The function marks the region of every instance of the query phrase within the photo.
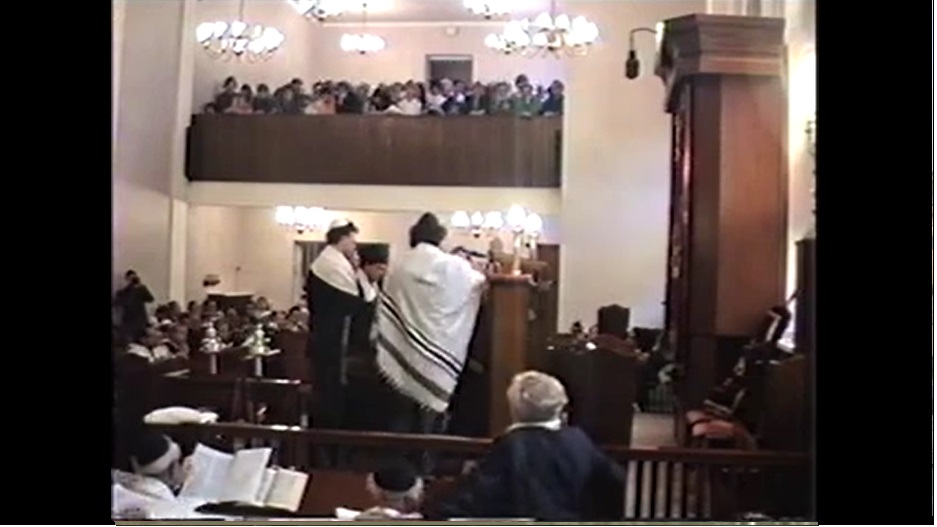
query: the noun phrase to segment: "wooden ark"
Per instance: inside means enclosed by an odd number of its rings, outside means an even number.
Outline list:
[[[695,14],[666,20],[657,59],[656,72],[666,85],[665,110],[672,115],[672,161],[670,229],[666,306],[666,326],[684,375],[678,387],[678,403],[685,409],[699,406],[713,385],[727,375],[765,311],[784,302],[787,233],[786,100],[782,79],[784,24],[783,19]]]

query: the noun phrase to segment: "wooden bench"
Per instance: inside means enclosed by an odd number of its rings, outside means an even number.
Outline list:
[[[627,468],[628,482],[620,507],[622,520],[731,520],[746,512],[759,512],[775,517],[805,517],[810,489],[806,454],[674,448],[649,449],[610,445],[603,447],[607,454]],[[310,454],[314,447],[339,446],[349,450],[377,453],[371,466],[366,464],[339,470],[346,475],[329,476],[310,487],[309,503],[302,510],[320,515],[339,506],[356,507],[362,495],[352,491],[367,471],[375,469],[381,460],[411,451],[429,451],[440,457],[452,457],[464,460],[477,460],[484,457],[492,440],[447,436],[434,436],[307,429],[295,427],[218,423],[206,425],[155,426],[151,428],[171,436],[188,450],[198,442],[231,451],[244,447],[271,447],[274,451],[272,463],[309,472],[315,476],[321,469]],[[440,471],[430,476],[449,486],[456,473]],[[346,491],[338,493],[332,491],[340,485]]]

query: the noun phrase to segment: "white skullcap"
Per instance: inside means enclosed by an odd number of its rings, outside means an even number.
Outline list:
[[[546,421],[557,418],[569,401],[563,384],[556,378],[538,371],[528,371],[517,374],[513,379],[507,393],[509,405],[517,422],[535,422]]]
[[[329,230],[341,228],[348,226],[351,222],[344,218],[339,218],[332,221],[329,225]]]

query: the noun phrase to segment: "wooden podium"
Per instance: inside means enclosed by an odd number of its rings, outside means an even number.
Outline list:
[[[530,296],[532,284],[530,275],[500,275],[490,279],[489,295],[487,300],[490,355],[488,359],[488,410],[489,436],[497,437],[512,423],[506,398],[506,391],[513,376],[530,368],[533,361],[528,356],[528,341]]]
[[[787,233],[787,197],[788,193],[786,139],[787,104],[782,78],[784,43],[783,19],[694,14],[664,21],[655,70],[666,86],[665,110],[672,115],[672,171],[666,322],[671,345],[684,372],[678,388],[678,401],[684,409],[698,407],[714,384],[726,376],[769,308],[784,304]]]

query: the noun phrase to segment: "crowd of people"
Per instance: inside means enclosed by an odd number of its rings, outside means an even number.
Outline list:
[[[425,115],[513,115],[526,117],[560,115],[564,113],[564,84],[557,79],[548,86],[536,85],[525,75],[519,75],[513,82],[469,83],[458,80],[443,79],[427,83],[413,80],[373,86],[365,83],[326,80],[315,82],[308,91],[302,79],[294,78],[288,83],[273,90],[266,84],[258,84],[255,88],[247,84],[240,85],[235,77],[227,77],[213,101],[203,107],[203,113],[315,115],[352,114],[390,114],[414,116]]]
[[[175,357],[187,357],[192,349],[200,344],[197,339],[201,334],[200,330],[211,324],[221,342],[233,345],[239,345],[248,339],[260,323],[269,335],[281,331],[308,331],[308,312],[305,306],[296,305],[285,311],[273,309],[268,300],[263,296],[250,300],[243,309],[220,309],[215,300],[208,298],[201,302],[191,300],[184,311],[179,302],[173,301],[157,306],[152,315],[148,314],[148,304],[154,303],[154,297],[135,271],[131,270],[125,274],[125,285],[115,294],[112,330],[115,348],[145,359],[149,362],[157,362]]]

